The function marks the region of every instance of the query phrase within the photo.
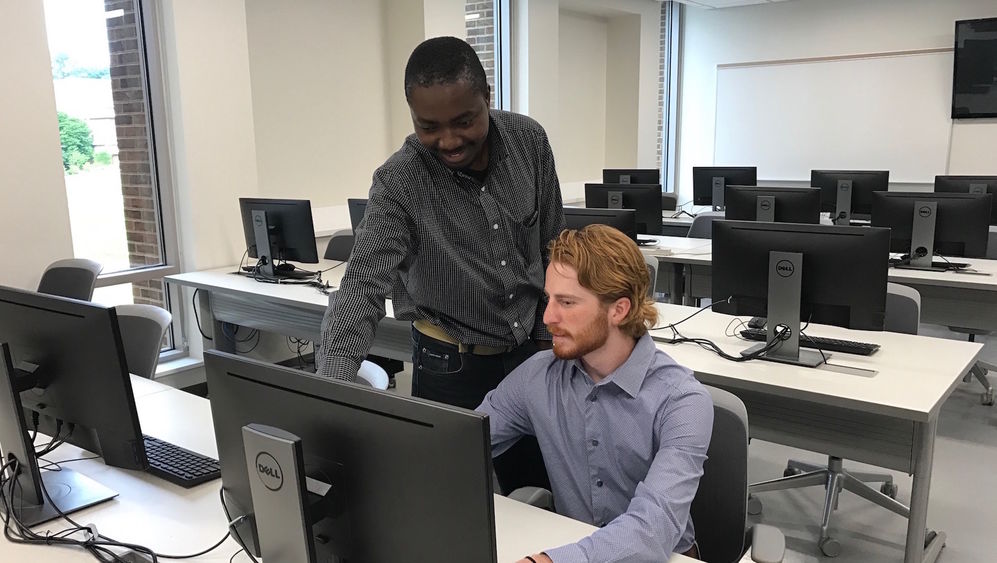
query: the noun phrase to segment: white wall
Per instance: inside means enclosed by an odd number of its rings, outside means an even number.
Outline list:
[[[389,123],[388,144],[391,149],[396,149],[402,145],[404,139],[414,131],[408,105],[404,97],[404,72],[409,56],[416,46],[426,38],[424,17],[422,0],[388,0],[383,11],[385,15],[385,34],[384,67],[387,89],[385,94],[387,98]]]
[[[384,20],[380,2],[297,0],[293,2],[273,2],[269,0],[245,0],[248,45],[259,190],[261,196],[310,199],[315,207],[340,204],[348,197],[365,197],[370,187],[371,172],[385,159],[396,142],[388,140],[388,99],[389,94],[386,74]]]
[[[682,25],[678,150],[680,201],[691,199],[691,170],[692,166],[713,164],[714,124],[716,101],[716,68],[719,64],[898,51],[953,46],[954,20],[996,16],[997,6],[993,0],[953,0],[942,2],[931,0],[836,0],[796,0],[785,2],[716,10],[706,10],[686,6]],[[976,123],[958,122],[953,125],[948,169],[937,173],[997,173],[992,147],[997,146],[997,120]]]
[[[54,93],[42,2],[16,0],[0,0],[0,72],[6,79],[0,91],[0,241],[7,257],[7,267],[0,268],[0,284],[29,289],[35,288],[45,267],[54,260],[72,257],[73,249],[62,163]]]
[[[562,10],[559,19],[559,60],[557,81],[558,93],[558,115],[556,137],[551,140],[560,179],[564,182],[590,180],[601,177],[606,148],[607,82],[607,20],[597,16]]]
[[[604,168],[631,168],[636,166],[639,158],[640,132],[640,78],[642,53],[640,49],[641,39],[641,17],[631,14],[622,14],[608,18],[606,89],[606,131]],[[652,163],[648,163],[648,167],[654,167]]]

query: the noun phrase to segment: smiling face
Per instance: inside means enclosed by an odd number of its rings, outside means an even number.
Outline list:
[[[562,360],[579,359],[598,350],[604,346],[609,338],[610,326],[609,313],[610,305],[603,303],[596,294],[579,284],[576,270],[569,265],[552,262],[547,268],[545,287],[549,300],[542,320],[552,335],[553,350],[555,355]]]
[[[412,87],[409,97],[409,105],[416,134],[421,144],[432,151],[450,169],[469,168],[475,170],[484,170],[488,163],[488,151],[487,140],[489,128],[488,98],[475,91],[467,80],[458,80],[454,82]]]

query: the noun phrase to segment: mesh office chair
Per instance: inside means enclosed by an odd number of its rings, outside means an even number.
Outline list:
[[[354,243],[354,236],[352,230],[348,229],[344,229],[334,232],[328,243],[323,257],[326,259],[342,261],[348,261],[350,257]]]
[[[979,360],[964,377],[963,382],[971,382],[975,376],[984,389],[980,396],[981,404],[989,406],[994,405],[995,395],[994,389],[987,377],[988,371],[997,370],[997,366]],[[949,326],[948,329],[956,333],[967,334],[969,342],[975,342],[978,336],[990,335],[993,331],[983,329]],[[997,259],[997,232],[991,231],[988,236],[987,259]]]
[[[115,306],[115,310],[129,373],[150,379],[154,377],[164,337],[172,319],[171,314],[163,308],[145,304],[127,304]]]
[[[714,402],[714,423],[708,457],[690,513],[695,526],[697,543],[701,560],[711,563],[731,563],[742,561],[750,548],[750,555],[746,560],[758,563],[777,563],[783,560],[785,549],[785,539],[781,531],[773,527],[759,524],[749,527],[746,521],[746,508],[748,493],[747,469],[748,431],[747,412],[742,401],[734,395],[724,390],[706,386]],[[534,487],[525,487],[512,492],[508,497],[537,506],[552,509],[550,492]]]
[[[752,494],[749,498],[748,513],[756,515],[762,512],[761,502],[753,495],[762,492],[792,489],[822,485],[826,490],[818,547],[825,556],[834,557],[841,553],[840,542],[828,535],[831,515],[838,505],[838,497],[843,488],[902,516],[909,517],[909,507],[896,500],[898,488],[890,474],[851,472],[843,468],[843,458],[829,455],[827,465],[819,465],[789,459],[783,477],[753,484],[749,488]],[[914,288],[888,282],[884,330],[908,334],[917,334],[920,318],[920,295]],[[866,483],[882,483],[878,492]]]
[[[662,192],[662,211],[673,211],[677,209],[677,200],[678,202],[677,194],[673,192]]]
[[[712,239],[712,222],[715,220],[724,220],[724,212],[711,212],[698,213],[693,221],[688,232],[687,237],[692,238],[697,238]]]
[[[79,258],[58,260],[49,265],[42,275],[37,291],[41,293],[87,301],[91,300],[97,278],[102,269],[102,265],[92,260]]]
[[[657,273],[659,265],[657,258],[643,254],[644,260],[648,270],[650,282],[648,293],[650,298],[655,299],[655,292],[657,277]]]
[[[358,372],[357,383],[363,385],[367,385],[376,389],[383,390],[388,389],[389,379],[387,372],[380,366],[370,361],[364,360],[361,364]]]

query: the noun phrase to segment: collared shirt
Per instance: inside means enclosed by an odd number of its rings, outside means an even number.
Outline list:
[[[531,338],[551,339],[542,322],[544,276],[549,257],[548,244],[564,227],[561,196],[552,152],[544,129],[529,117],[492,109],[490,113],[488,173],[482,183],[468,174],[448,168],[413,135],[375,173],[363,222],[357,228],[353,252],[338,291],[332,295],[324,318],[318,369],[320,375],[352,380],[370,348],[377,323],[385,316],[385,298],[391,292],[395,318],[403,320],[427,319],[461,343],[494,346],[516,346]]]
[[[641,337],[627,361],[597,385],[585,372],[580,361],[558,360],[551,351],[540,352],[522,364],[486,396],[478,411],[489,415],[493,456],[502,453],[524,434],[537,436],[550,479],[557,513],[602,527],[579,542],[544,551],[556,562],[666,562],[673,552],[685,552],[693,545],[694,531],[689,512],[701,476],[712,432],[713,404],[707,390],[685,369],[656,347],[649,334]]]

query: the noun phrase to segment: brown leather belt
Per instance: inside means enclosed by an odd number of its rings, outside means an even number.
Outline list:
[[[478,344],[467,344],[459,343],[441,328],[423,319],[413,321],[413,327],[420,333],[426,336],[458,347],[459,353],[466,353],[483,356],[498,355],[506,353],[514,350],[516,346],[497,347]]]

